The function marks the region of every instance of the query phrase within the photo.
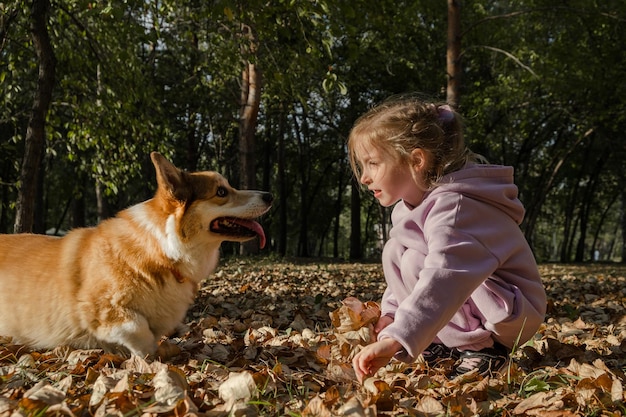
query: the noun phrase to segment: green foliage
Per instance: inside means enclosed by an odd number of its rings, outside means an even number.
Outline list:
[[[597,6],[584,2],[569,2],[567,6],[538,1],[516,1],[514,6],[498,11],[475,6],[475,23],[466,33],[464,40],[467,50],[464,59],[470,71],[471,89],[464,98],[463,106],[476,116],[468,126],[469,136],[478,149],[494,162],[514,165],[522,199],[528,208],[525,230],[540,259],[569,260],[590,260],[592,244],[582,253],[574,254],[573,248],[590,235],[580,228],[585,220],[584,205],[595,198],[596,208],[606,207],[615,195],[622,192],[611,178],[617,165],[623,160],[625,148],[618,138],[623,136],[623,87],[614,85],[614,80],[621,78],[620,64],[616,66],[616,45],[624,42],[623,18],[626,9],[616,4]],[[619,259],[619,252],[608,250],[608,246],[619,247],[620,237],[614,234],[602,238],[607,249],[602,255],[603,259]],[[588,225],[598,231],[603,226],[598,209]]]
[[[97,221],[96,198],[104,199],[114,211],[151,195],[154,177],[147,153],[157,149],[185,169],[216,169],[238,185],[238,145],[242,62],[252,61],[262,73],[261,102],[257,128],[257,183],[279,197],[266,223],[270,236],[286,235],[288,255],[349,256],[351,175],[345,153],[345,140],[355,119],[374,103],[392,94],[416,90],[437,99],[444,99],[447,15],[445,2],[422,1],[263,1],[220,0],[208,3],[183,0],[105,2],[71,0],[51,2],[49,29],[57,61],[57,79],[48,119],[44,185],[45,221],[48,227],[70,227],[74,204],[83,198],[87,224]],[[513,165],[527,213],[523,227],[540,260],[589,260],[596,249],[606,261],[620,259],[623,240],[620,224],[624,202],[625,111],[623,74],[626,6],[618,2],[518,0],[512,2],[470,1],[462,4],[462,67],[461,112],[466,115],[467,138],[470,146],[493,162]],[[37,80],[37,62],[29,31],[29,5],[15,0],[0,5],[0,232],[10,228],[25,134]],[[387,216],[368,195],[362,195],[363,253],[378,254],[380,235],[376,228]]]

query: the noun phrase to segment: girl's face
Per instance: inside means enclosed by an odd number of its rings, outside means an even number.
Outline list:
[[[382,152],[374,146],[361,145],[356,150],[356,157],[361,167],[362,172],[359,181],[367,186],[382,206],[387,207],[393,205],[399,200],[403,200],[410,205],[415,207],[421,202],[427,189],[421,179],[421,168],[401,160],[397,160]]]

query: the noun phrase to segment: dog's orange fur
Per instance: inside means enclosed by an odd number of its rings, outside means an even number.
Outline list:
[[[155,353],[160,338],[174,331],[181,323],[196,294],[198,284],[209,275],[217,265],[220,245],[222,241],[246,241],[259,234],[263,246],[265,237],[259,225],[251,220],[269,211],[272,198],[269,192],[234,190],[220,174],[211,171],[192,173],[181,171],[156,152],[151,157],[157,172],[158,189],[153,198],[122,211],[116,216],[93,228],[74,229],[62,238],[30,234],[0,235],[0,336],[11,336],[15,342],[38,348],[50,348],[61,345],[85,348],[127,349],[130,353],[143,356]],[[222,225],[221,232],[214,231],[215,220],[224,216],[250,230],[243,235]]]

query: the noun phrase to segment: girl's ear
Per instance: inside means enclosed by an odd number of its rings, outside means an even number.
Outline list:
[[[419,171],[423,171],[427,169],[428,165],[427,153],[421,148],[415,148],[411,153],[411,166],[415,169]]]

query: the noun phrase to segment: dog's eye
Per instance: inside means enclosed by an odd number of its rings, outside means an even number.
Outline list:
[[[227,189],[224,187],[221,186],[217,188],[216,192],[216,196],[219,197],[225,197],[228,193]]]

